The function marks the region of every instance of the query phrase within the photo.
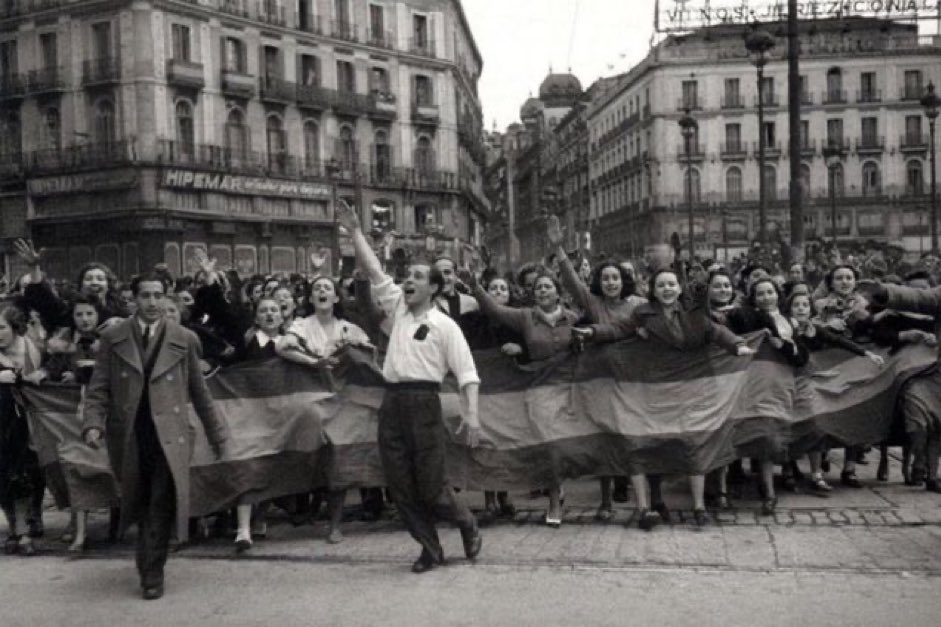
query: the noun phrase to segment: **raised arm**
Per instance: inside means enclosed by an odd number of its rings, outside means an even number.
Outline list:
[[[351,235],[357,260],[373,284],[380,284],[386,279],[386,275],[378,258],[368,243],[362,230],[359,217],[354,209],[342,199],[338,199],[336,210],[338,223]]]
[[[504,306],[497,303],[480,285],[475,283],[474,288],[474,294],[480,306],[480,310],[489,318],[509,328],[518,333],[522,334],[523,332],[525,318],[530,312],[526,309],[520,309]]]
[[[553,215],[548,218],[547,231],[547,237],[550,243],[555,249],[556,256],[559,260],[559,265],[562,284],[568,292],[572,295],[576,302],[584,312],[591,313],[591,302],[592,296],[588,287],[578,275],[563,245],[563,235],[558,217]]]

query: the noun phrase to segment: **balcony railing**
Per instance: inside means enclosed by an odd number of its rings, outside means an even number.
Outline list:
[[[676,110],[679,111],[683,111],[687,110],[693,111],[702,110],[702,104],[698,98],[681,98],[677,101]]]
[[[131,162],[134,153],[131,149],[131,144],[126,140],[116,140],[109,142],[93,143],[71,146],[55,150],[44,150],[36,151],[30,154],[25,165],[31,171],[39,173],[44,172],[54,172],[106,167],[123,164]]]
[[[697,142],[689,142],[689,154],[691,160],[702,160],[704,157],[704,150],[703,145]],[[676,153],[680,161],[685,161],[687,157],[687,143],[682,143],[677,146],[677,151]]]
[[[188,87],[196,89],[201,89],[205,86],[204,69],[202,64],[184,60],[174,59],[167,60],[167,81],[171,84],[183,87]]]
[[[439,120],[439,109],[438,105],[430,103],[421,103],[417,102],[413,103],[412,112],[412,119],[417,122],[434,123],[436,124]]]
[[[219,4],[219,10],[224,13],[242,17],[250,17],[250,12],[248,6],[248,2],[245,0],[222,0]]]
[[[723,95],[720,105],[722,109],[730,110],[731,109],[744,109],[745,105],[744,100],[739,93],[732,95]]]
[[[254,76],[246,73],[232,70],[223,69],[221,73],[221,90],[226,95],[245,98],[249,98],[254,96],[256,87],[256,81]]]
[[[260,0],[258,4],[257,18],[261,21],[271,25],[283,27],[287,26],[287,20],[284,6],[279,6],[277,3],[270,0]]]
[[[353,92],[345,91],[335,91],[332,105],[337,111],[355,115],[368,114],[373,108],[372,102],[369,96]]]
[[[8,74],[0,75],[0,100],[15,98],[22,98],[26,92],[27,81],[23,75],[10,73]]]
[[[861,104],[868,103],[878,103],[882,102],[882,91],[877,89],[871,89],[869,90],[865,90],[857,91],[857,95],[856,102]]]
[[[767,94],[767,93],[760,96],[756,95],[754,99],[755,107],[759,107],[758,106],[760,102],[763,107],[776,107],[780,106],[780,100],[777,94]]]
[[[367,34],[366,43],[373,46],[389,49],[394,49],[394,37],[392,32],[387,30],[377,31],[370,30]]]
[[[351,42],[358,42],[359,39],[357,26],[351,22],[337,21],[335,20],[331,22],[331,35],[333,38]]]
[[[848,152],[851,148],[849,140],[844,137],[827,137],[825,146],[822,149],[829,149],[838,151],[840,153]]]
[[[322,24],[321,17],[317,15],[314,15],[299,13],[297,19],[298,19],[297,26],[298,30],[309,33],[321,35],[324,34]]]
[[[64,71],[64,67],[50,67],[31,71],[29,75],[29,92],[35,94],[62,92],[66,89],[66,84]]]
[[[856,149],[857,153],[876,153],[884,151],[885,147],[885,138],[882,136],[863,136],[856,139]]]
[[[296,92],[297,101],[300,106],[306,106],[324,110],[330,108],[335,92],[335,90],[313,85],[296,85]]]
[[[921,99],[925,93],[925,88],[920,84],[918,85],[903,85],[900,90],[900,100],[905,101],[917,101]]]
[[[929,141],[929,135],[912,133],[907,133],[900,136],[899,145],[902,150],[909,150],[924,151],[928,149]]]
[[[276,77],[259,77],[260,98],[265,101],[283,103],[292,103],[297,100],[296,87],[295,83]]]
[[[806,139],[801,142],[800,148],[801,156],[806,157],[813,157],[816,153],[816,139]]]
[[[765,156],[769,158],[780,156],[782,151],[780,142],[774,141],[776,142],[765,142]],[[757,159],[759,152],[759,142],[755,141],[752,146],[753,153]]]
[[[825,105],[841,105],[847,103],[846,91],[833,89],[834,90],[826,90],[822,92],[822,103]]]
[[[89,86],[116,83],[120,78],[120,66],[118,58],[113,56],[109,56],[91,60],[87,60],[83,62],[83,84]]]
[[[812,93],[808,91],[803,91],[800,95],[801,100],[801,104],[807,106],[814,104],[814,98]]]
[[[410,38],[408,44],[408,49],[411,54],[434,58],[436,57],[436,50],[435,41],[425,38]]]
[[[728,159],[744,159],[747,155],[747,145],[743,142],[739,141],[737,142],[726,142],[721,145],[721,157]]]
[[[397,102],[395,94],[385,90],[373,90],[369,96],[371,108],[370,113],[373,116],[383,117],[393,119],[397,116]]]

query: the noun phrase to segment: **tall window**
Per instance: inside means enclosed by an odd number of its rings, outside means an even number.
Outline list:
[[[413,15],[413,34],[414,46],[423,49],[428,47],[428,21],[426,16],[420,15]]]
[[[923,89],[922,84],[923,77],[921,70],[906,70],[904,73],[904,82],[903,99],[909,100],[913,100],[921,98]]]
[[[356,93],[355,69],[353,64],[347,61],[336,61],[337,71],[337,87],[338,91],[348,93]]]
[[[829,168],[828,183],[828,192],[836,197],[840,197],[844,196],[845,187],[844,172],[842,164],[835,164]]]
[[[244,116],[241,110],[233,108],[228,114],[225,125],[225,137],[226,147],[230,159],[237,163],[246,159],[248,150],[248,129],[244,122]]]
[[[435,225],[438,223],[437,216],[437,212],[435,207],[431,205],[416,205],[414,209],[415,221],[415,227],[417,232],[424,232],[427,228]]]
[[[314,23],[314,17],[312,9],[316,1],[317,0],[298,0],[298,29],[311,32],[315,30],[313,27]]]
[[[312,120],[308,120],[304,124],[303,130],[305,165],[308,170],[319,168],[320,158],[320,138],[319,127],[316,122]]]
[[[15,40],[6,41],[0,42],[0,80],[7,85],[18,72],[17,48]]]
[[[691,193],[691,202],[695,204],[701,202],[701,179],[699,170],[695,168],[686,168],[684,172],[684,179],[683,198],[686,203],[690,202],[690,191]]]
[[[873,196],[881,193],[881,178],[878,164],[870,161],[864,164],[862,170],[862,191],[864,196]]]
[[[340,162],[343,169],[349,171],[353,169],[355,162],[355,144],[353,130],[350,126],[345,125],[340,128],[337,146],[337,158]]]
[[[860,76],[860,100],[863,102],[874,102],[877,98],[877,89],[876,72],[863,72]]]
[[[47,69],[56,68],[58,65],[57,34],[53,32],[41,34],[39,38],[41,60],[43,69]]]
[[[374,94],[385,95],[390,93],[389,75],[385,69],[380,67],[373,67],[370,71],[370,92]]]
[[[115,111],[113,103],[108,100],[101,100],[96,105],[94,111],[95,122],[94,127],[94,139],[97,144],[104,146],[114,144],[116,140],[116,128]]]
[[[374,158],[375,168],[377,177],[381,180],[385,180],[389,178],[391,174],[391,148],[387,131],[380,129],[375,132]]]
[[[171,27],[173,59],[184,61],[191,61],[191,34],[190,27],[186,25],[173,23]]]
[[[801,97],[801,101],[804,105],[810,102],[809,83],[806,75],[800,75],[799,80],[800,85],[799,88]]]
[[[736,167],[730,167],[726,173],[726,199],[730,202],[739,202],[743,200],[742,181],[742,172],[740,168]]]
[[[862,142],[864,146],[876,146],[878,139],[878,118],[874,117],[866,117],[861,119],[861,128]]]
[[[177,134],[177,140],[179,155],[192,158],[195,152],[195,136],[193,112],[192,104],[185,100],[181,100],[176,103],[175,110],[175,115]]]
[[[762,130],[766,147],[773,148],[776,146],[776,126],[774,122],[765,122]]]
[[[59,110],[53,106],[44,111],[42,119],[41,139],[43,148],[53,152],[58,152],[61,147],[61,124]]]
[[[281,118],[276,115],[268,115],[266,122],[266,138],[269,168],[278,173],[284,172],[286,165],[286,141]]]
[[[844,144],[843,123],[843,119],[829,119],[827,122],[827,139],[828,145],[838,148],[842,148]]]
[[[320,61],[319,57],[312,55],[305,54],[300,56],[300,62],[298,68],[298,84],[305,86],[321,86],[321,78]]]
[[[810,149],[811,145],[809,130],[809,121],[805,120],[800,120],[800,142],[801,148],[805,150]]]
[[[777,198],[777,184],[776,167],[769,165],[765,165],[763,175],[765,190],[765,195],[766,199],[773,200]]]
[[[682,82],[682,108],[694,109],[698,108],[698,82],[694,80],[686,80]]]
[[[737,123],[725,124],[725,132],[726,152],[739,152],[741,149],[741,125]]]
[[[725,106],[730,107],[741,106],[740,91],[740,79],[736,78],[726,78],[724,82],[724,98]]]
[[[842,71],[838,68],[831,68],[827,73],[826,77],[827,83],[827,99],[832,102],[838,102],[842,100],[842,91],[843,87],[842,78]]]
[[[349,25],[350,21],[349,0],[334,0],[334,10],[336,22],[341,25],[345,26]]]
[[[415,168],[419,173],[423,174],[430,173],[434,168],[434,158],[431,140],[426,136],[421,136],[417,141],[416,145],[414,162]]]
[[[280,51],[277,47],[271,46],[264,46],[263,50],[264,70],[264,76],[265,80],[280,79],[282,76],[280,58]]]
[[[383,6],[375,4],[369,4],[369,11],[370,37],[371,41],[384,41],[385,34],[384,17],[384,10]]]
[[[431,78],[423,75],[416,75],[414,81],[414,99],[417,106],[433,106],[434,102]]]
[[[224,70],[232,72],[245,73],[246,69],[245,49],[242,41],[233,37],[227,37],[224,41]]]
[[[922,143],[922,115],[911,115],[905,117],[905,145],[918,145]]]
[[[92,24],[92,48],[95,59],[104,59],[112,56],[111,29],[111,22],[99,22]]]
[[[763,105],[773,105],[775,96],[774,91],[774,77],[762,77],[760,98]]]
[[[910,195],[916,195],[921,196],[924,192],[924,175],[922,162],[918,160],[912,160],[907,162],[906,167],[906,193]]]
[[[19,112],[12,110],[4,114],[0,121],[0,161],[5,157],[18,157],[22,151],[22,138]]]

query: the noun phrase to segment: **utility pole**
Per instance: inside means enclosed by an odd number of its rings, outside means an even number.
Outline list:
[[[803,196],[801,178],[801,138],[800,134],[801,110],[801,92],[799,62],[800,41],[798,29],[797,0],[788,0],[787,32],[788,44],[788,108],[789,130],[789,157],[790,175],[789,190],[791,262],[802,262],[804,257]]]

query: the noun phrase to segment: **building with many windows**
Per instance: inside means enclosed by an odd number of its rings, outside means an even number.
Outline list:
[[[487,207],[482,191],[483,139],[477,84],[483,64],[459,0],[20,0],[0,0],[0,247],[8,254],[11,238],[28,235],[46,249],[46,267],[58,276],[90,259],[105,261],[124,277],[163,261],[175,272],[185,271],[194,247],[204,247],[224,266],[244,272],[305,272],[311,247],[330,246],[352,253],[338,238],[333,216],[334,199],[347,198],[362,208],[364,223],[376,233],[393,231],[396,239],[386,253],[405,260],[415,253],[448,253],[460,262],[479,238]]]
[[[782,25],[767,26],[775,39],[759,95],[755,66],[743,42],[748,27],[718,26],[664,39],[611,89],[592,101],[589,113],[590,213],[595,252],[639,256],[649,244],[668,241],[673,233],[688,239],[686,173],[690,172],[697,254],[710,257],[738,253],[758,237],[758,134],[763,133],[767,148],[764,170],[769,236],[789,239],[788,187],[789,183],[786,39]],[[928,82],[941,83],[941,37],[919,37],[916,26],[875,19],[852,18],[801,22],[801,172],[806,239],[831,239],[831,193],[837,207],[836,238],[900,242],[910,251],[928,250],[928,123],[919,100]],[[698,134],[691,139],[689,164],[678,122],[686,109],[698,121]],[[765,113],[763,128],[758,128],[759,97]],[[835,148],[829,165],[824,157],[824,147]]]

